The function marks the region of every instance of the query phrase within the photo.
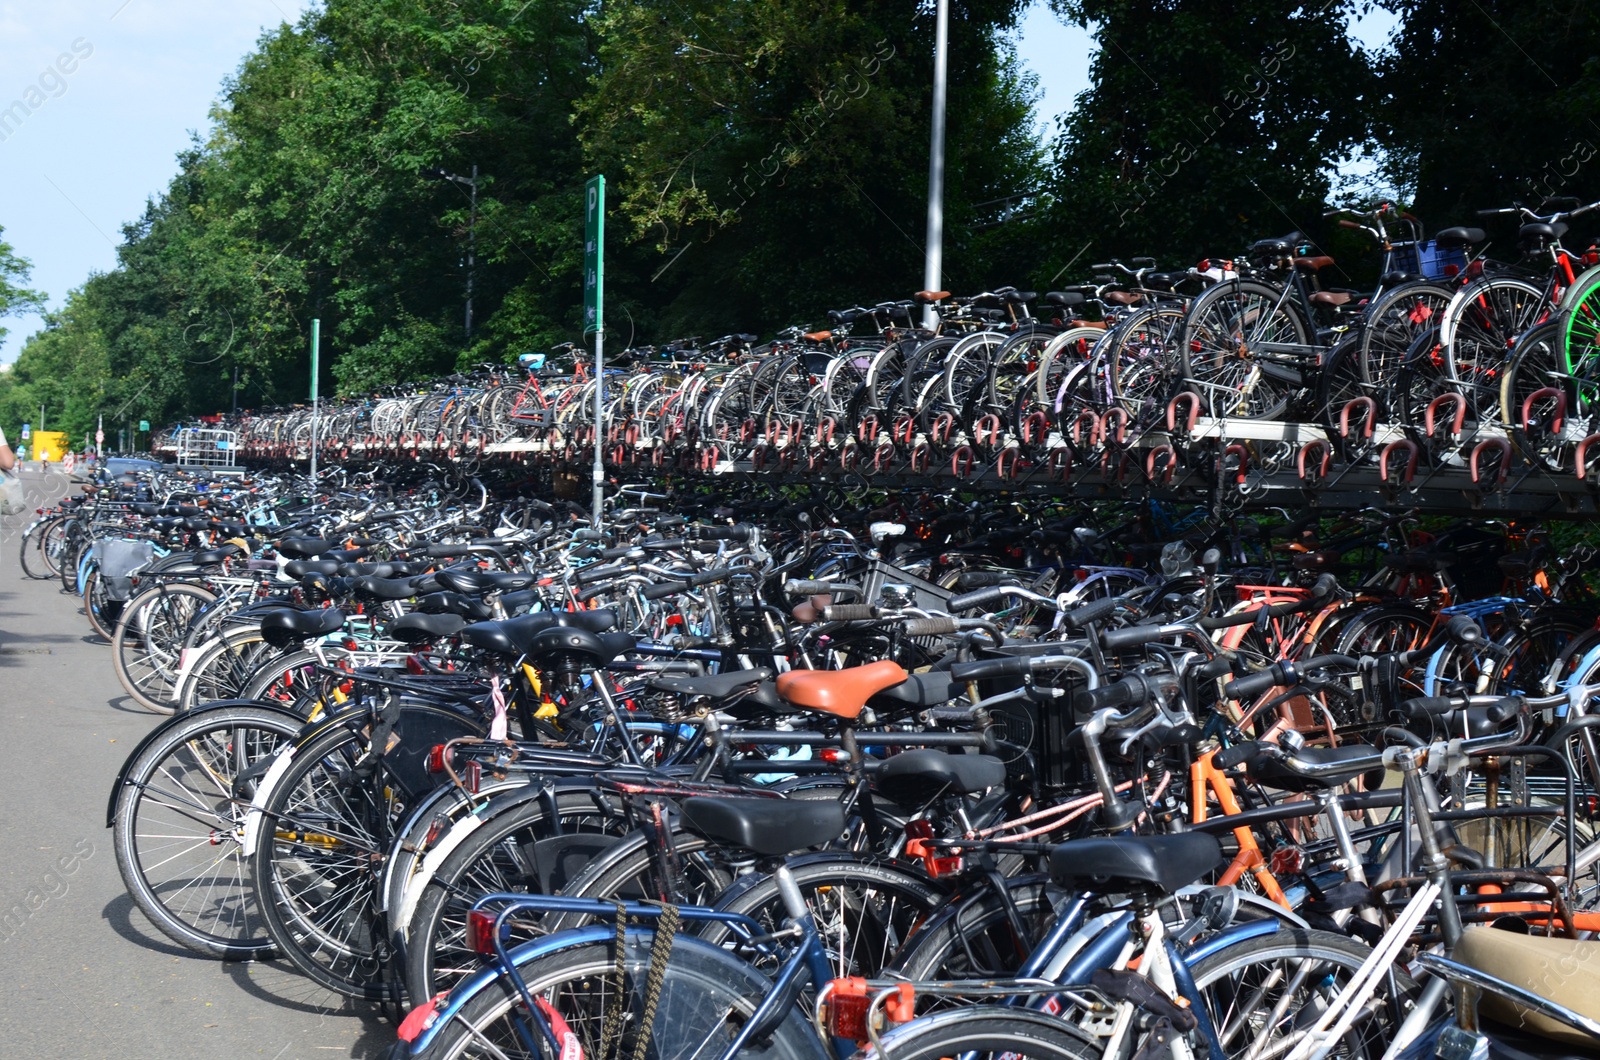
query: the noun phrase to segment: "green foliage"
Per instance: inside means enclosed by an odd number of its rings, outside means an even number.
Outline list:
[[[22,287],[29,279],[32,265],[29,261],[16,255],[9,244],[0,239],[0,319],[36,310],[42,306],[45,296],[39,292]],[[8,332],[0,326],[0,339]],[[0,237],[5,232],[0,226]]]
[[[1225,5],[1203,0],[1054,0],[1058,14],[1092,28],[1100,48],[1091,65],[1091,85],[1069,117],[1055,148],[1049,228],[1058,236],[1053,265],[1085,271],[1085,264],[1111,256],[1158,255],[1173,268],[1209,256],[1231,256],[1252,240],[1297,229],[1312,233],[1321,217],[1332,165],[1365,136],[1363,104],[1373,90],[1366,56],[1352,46],[1344,29],[1353,0],[1287,5],[1278,0],[1239,0]]]

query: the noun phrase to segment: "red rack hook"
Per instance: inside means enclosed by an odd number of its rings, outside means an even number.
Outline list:
[[[1474,484],[1482,484],[1480,480],[1481,476],[1480,459],[1485,452],[1491,448],[1498,450],[1501,456],[1497,469],[1494,485],[1498,485],[1504,482],[1509,468],[1512,447],[1509,439],[1502,437],[1488,437],[1479,442],[1472,450],[1469,463],[1470,473]]]
[[[1380,452],[1379,464],[1380,478],[1385,482],[1389,481],[1388,468],[1390,455],[1403,447],[1408,453],[1407,465],[1402,482],[1407,485],[1413,481],[1418,464],[1419,454],[1418,446],[1409,439],[1397,439],[1387,444]]]
[[[1175,396],[1167,403],[1166,414],[1167,429],[1172,432],[1179,433],[1177,411],[1180,403],[1186,403],[1190,406],[1181,433],[1187,435],[1193,433],[1202,407],[1202,398],[1196,391],[1183,391]]]
[[[1027,416],[1021,425],[1020,436],[1023,442],[1031,445],[1044,440],[1049,436],[1050,421],[1048,415],[1041,410],[1036,410]]]
[[[1102,439],[1108,442],[1112,442],[1112,421],[1116,420],[1115,444],[1120,446],[1126,444],[1127,428],[1131,418],[1126,409],[1120,406],[1113,406],[1103,416],[1101,422],[1101,433]]]
[[[1001,450],[997,456],[995,466],[996,474],[1000,479],[1010,481],[1016,478],[1019,463],[1020,453],[1018,449],[1009,447]]]
[[[1445,404],[1453,404],[1454,410],[1450,417],[1450,434],[1458,439],[1462,432],[1467,409],[1466,397],[1458,392],[1445,392],[1434,397],[1429,403],[1425,411],[1424,422],[1425,434],[1432,439],[1436,432],[1438,410]]]
[[[1332,446],[1324,439],[1313,439],[1302,446],[1298,456],[1297,463],[1298,477],[1304,481],[1309,477],[1319,480],[1327,477],[1330,469]],[[1317,473],[1313,476],[1308,476],[1307,469],[1308,458],[1314,450],[1320,450],[1320,462],[1314,465]]]
[[[872,414],[865,415],[858,425],[856,433],[857,439],[864,444],[870,444],[876,441],[880,426],[878,418]]]
[[[931,449],[926,443],[919,443],[913,447],[909,457],[909,468],[914,473],[921,474],[927,470],[931,459]]]
[[[1237,456],[1239,463],[1234,475],[1236,485],[1240,486],[1244,485],[1247,479],[1249,456],[1247,448],[1243,444],[1235,443],[1227,446],[1223,453],[1224,469],[1226,473],[1226,461],[1229,456]]]
[[[1072,469],[1072,450],[1066,446],[1060,446],[1050,450],[1049,465],[1051,475],[1058,481],[1066,481],[1070,476]]]
[[[1340,427],[1339,432],[1342,438],[1351,437],[1350,424],[1352,410],[1359,408],[1364,411],[1361,427],[1361,437],[1365,440],[1370,440],[1374,432],[1377,416],[1376,402],[1372,397],[1363,395],[1352,399],[1345,404],[1340,414]]]
[[[970,446],[963,445],[954,450],[951,459],[951,470],[954,477],[961,479],[970,477],[974,460],[974,453]]]
[[[1531,430],[1530,422],[1532,407],[1536,401],[1555,399],[1555,409],[1549,428],[1550,434],[1559,434],[1563,427],[1566,408],[1566,395],[1559,389],[1552,387],[1543,387],[1529,394],[1524,400],[1521,412],[1521,424],[1523,431]]]
[[[1074,420],[1069,432],[1074,444],[1093,446],[1099,444],[1102,426],[1100,416],[1091,409],[1082,409]],[[1089,439],[1086,444],[1082,437],[1082,428],[1086,421],[1089,428]]]
[[[947,412],[942,412],[935,417],[930,428],[929,435],[933,443],[941,445],[948,443],[955,429],[955,417]]]
[[[1146,458],[1146,475],[1152,482],[1159,481],[1163,484],[1171,484],[1178,463],[1177,452],[1171,444],[1162,444],[1151,449]],[[1165,457],[1159,474],[1156,465],[1157,457]]]
[[[980,447],[992,446],[998,443],[1003,430],[1001,422],[998,416],[993,414],[988,414],[979,418],[974,425],[973,435],[975,444]]]

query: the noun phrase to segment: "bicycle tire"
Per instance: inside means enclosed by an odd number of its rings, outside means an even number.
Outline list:
[[[172,714],[178,702],[175,693],[181,659],[181,648],[189,623],[200,608],[217,598],[210,590],[193,583],[170,583],[152,586],[134,595],[124,607],[112,636],[113,667],[120,683],[136,704],[154,713]]]
[[[20,565],[26,577],[35,580],[48,580],[56,575],[45,562],[43,551],[46,531],[53,525],[53,521],[46,520],[31,528],[23,537],[20,548]]]
[[[1310,327],[1298,311],[1288,302],[1280,289],[1257,281],[1235,280],[1215,285],[1193,300],[1181,333],[1182,378],[1178,386],[1196,391],[1210,415],[1262,419],[1273,419],[1284,411],[1294,387],[1256,366],[1260,344],[1277,343],[1305,346],[1310,338]]]
[[[652,1060],[690,1060],[720,1055],[731,1042],[729,1030],[740,1026],[772,989],[771,982],[734,957],[688,937],[678,937],[665,968],[659,971],[659,991],[647,1054]],[[562,1017],[586,1057],[602,1057],[604,1015],[617,999],[625,1012],[642,1013],[646,1008],[644,989],[651,974],[653,933],[630,929],[625,938],[621,999],[611,997],[619,956],[612,941],[590,941],[525,959],[518,966],[530,995],[545,1002]],[[474,994],[420,1051],[411,1054],[414,1060],[472,1060],[479,1057],[531,1059],[509,1019],[522,1005],[521,996],[503,975]],[[738,1056],[752,1060],[827,1060],[830,1056],[797,1005],[765,1040],[743,1046]],[[616,1055],[632,1056],[637,1041],[630,1023]]]
[[[60,577],[60,559],[66,538],[68,518],[63,516],[48,523],[39,546],[42,560],[51,577]]]
[[[1441,319],[1441,334],[1449,376],[1468,400],[1469,416],[1479,422],[1496,419],[1500,398],[1500,373],[1504,370],[1508,354],[1518,337],[1540,322],[1550,309],[1544,290],[1530,282],[1510,276],[1494,276],[1477,280],[1454,297]]]
[[[568,861],[592,862],[594,856],[617,840],[627,826],[624,818],[602,816],[604,809],[589,791],[557,791],[560,833],[553,832],[543,800],[523,801],[496,813],[492,804],[473,825],[476,830],[443,859],[412,902],[410,915],[391,926],[397,936],[403,936],[406,981],[411,998],[429,998],[477,969],[481,963],[465,944],[466,913],[478,895],[497,890],[510,893],[532,892],[530,881],[543,876],[550,889],[566,893],[572,881],[566,875]],[[612,823],[608,829],[593,825],[603,819]],[[581,865],[571,869],[575,877],[581,870]]]
[[[788,869],[812,913],[834,976],[879,977],[930,914],[946,900],[946,892],[921,872],[871,856],[834,852],[786,859]],[[717,899],[717,908],[751,917],[768,932],[779,931],[788,915],[776,878],[768,874],[743,876]],[[725,924],[711,922],[700,929],[699,936],[719,946],[730,941],[731,933]]]
[[[202,955],[229,960],[259,959],[272,953],[273,944],[260,915],[238,841],[245,808],[235,797],[231,785],[240,772],[298,734],[304,722],[275,708],[255,705],[221,704],[167,721],[135,751],[124,770],[112,817],[115,858],[130,897],[155,927],[172,940]],[[184,872],[186,852],[216,853],[200,860],[192,872]],[[189,842],[185,851],[169,848]]]
[[[107,642],[111,642],[117,621],[124,604],[110,599],[105,582],[97,566],[88,572],[80,599],[92,631]]]
[[[1276,982],[1310,984],[1311,989],[1302,999],[1297,993],[1282,1012],[1270,1011],[1265,1016],[1278,1018],[1272,1026],[1285,1028],[1289,1034],[1301,1034],[1305,1018],[1338,994],[1341,974],[1345,980],[1371,955],[1371,948],[1348,937],[1327,932],[1297,928],[1281,928],[1273,934],[1244,940],[1196,962],[1190,970],[1228,1058],[1241,1057],[1267,1038],[1271,1027],[1251,1021],[1253,1013],[1239,1011],[1234,1004],[1242,999],[1257,1013],[1269,997],[1282,1002]],[[1416,983],[1392,965],[1375,1000],[1342,1043],[1341,1058],[1375,1060],[1382,1056],[1404,1017],[1406,1005],[1417,993]]]
[[[993,1005],[982,1005],[944,1011],[908,1023],[882,1036],[879,1047],[857,1052],[857,1060],[939,1060],[952,1057],[979,1060],[1097,1060],[1102,1056],[1101,1049],[1084,1034],[1057,1016],[1034,1010]]]
[[[261,818],[273,825],[262,829],[251,863],[251,877],[265,922],[279,952],[317,984],[346,996],[376,1000],[388,996],[388,933],[380,924],[378,908],[381,864],[388,851],[388,832],[402,817],[410,794],[394,771],[378,771],[378,757],[371,755],[366,732],[346,718],[296,746],[296,757],[266,799]],[[482,736],[483,728],[454,713],[419,704],[406,706],[394,731],[398,756],[417,762],[433,744],[460,736]]]

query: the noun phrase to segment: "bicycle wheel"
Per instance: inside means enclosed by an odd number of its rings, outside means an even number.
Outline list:
[[[61,569],[61,558],[65,547],[68,525],[67,517],[61,517],[46,524],[42,538],[39,544],[40,554],[44,568],[49,571],[51,577],[59,577]]]
[[[241,856],[240,838],[250,788],[235,794],[234,782],[247,769],[271,755],[302,728],[301,720],[272,707],[223,703],[164,723],[159,735],[139,748],[123,772],[113,809],[114,848],[118,867],[131,898],[158,929],[180,944],[207,956],[235,960],[263,958],[273,949]]]
[[[1414,282],[1391,289],[1378,298],[1363,316],[1358,362],[1362,380],[1374,396],[1384,393],[1392,385],[1399,370],[1405,364],[1408,350],[1421,332],[1438,324],[1440,316],[1454,295],[1449,288],[1425,282]]]
[[[81,599],[86,617],[94,633],[110,642],[124,603],[110,598],[105,580],[97,565],[87,573]]]
[[[244,692],[263,665],[281,651],[264,640],[258,623],[235,628],[194,650],[195,655],[175,688],[176,708],[179,712],[188,711],[205,702],[243,697]]]
[[[519,968],[529,992],[546,1016],[554,1012],[573,1035],[584,1057],[634,1056],[642,1032],[650,1033],[644,1055],[651,1060],[700,1060],[721,1055],[732,1042],[732,1037],[771,990],[773,984],[749,966],[688,936],[676,939],[665,969],[653,969],[650,955],[654,933],[629,930],[620,956],[611,942],[585,943],[527,960]],[[425,1051],[411,1053],[415,1060],[540,1060],[542,1055],[528,1052],[515,1025],[533,1022],[514,986],[503,976],[474,995],[450,1021],[437,1031]],[[767,1039],[742,1046],[738,1056],[758,1060],[825,1060],[830,1056],[797,1005]],[[615,1008],[634,1017],[624,1022],[619,1045],[604,1041],[606,1014]],[[647,1029],[637,1025],[647,1008],[647,985],[657,986],[654,1018]]]
[[[1218,284],[1197,297],[1191,306],[1182,331],[1183,378],[1179,386],[1196,390],[1212,416],[1236,416],[1253,419],[1272,419],[1282,413],[1297,385],[1287,380],[1284,369],[1262,360],[1271,354],[1265,347],[1274,344],[1305,346],[1310,338],[1309,326],[1279,289],[1263,283],[1242,280]]]
[[[1139,423],[1153,423],[1156,413],[1161,412],[1172,388],[1171,380],[1182,371],[1182,359],[1178,352],[1178,344],[1187,314],[1183,308],[1164,306],[1141,310],[1116,328],[1108,340],[1105,356],[1110,388],[1118,403]]]
[[[132,699],[142,707],[153,712],[171,714],[175,709],[182,645],[192,620],[204,606],[216,599],[215,593],[191,582],[153,586],[135,595],[124,607],[112,636],[113,666],[119,681]]]
[[[1372,950],[1351,938],[1326,932],[1284,927],[1271,935],[1245,940],[1196,963],[1190,969],[1227,1057],[1277,1055],[1298,1041],[1306,1028],[1339,997]],[[1353,1026],[1326,1055],[1352,1060],[1382,1057],[1417,991],[1416,984],[1395,967],[1390,968]]]
[[[944,901],[945,893],[924,875],[896,864],[845,854],[830,853],[788,859],[788,867],[813,916],[835,977],[881,975],[930,913]],[[771,933],[780,929],[788,915],[775,877],[766,874],[743,877],[717,901],[717,908],[749,916]],[[725,924],[711,923],[697,933],[705,939],[721,946],[731,935]]]
[[[1367,393],[1361,377],[1359,345],[1353,336],[1348,336],[1335,344],[1323,361],[1316,395],[1317,421],[1323,428],[1334,450],[1342,458],[1348,458],[1362,447],[1370,448],[1370,444],[1363,441],[1358,431],[1346,439],[1340,432],[1342,413],[1350,401]]]
[[[36,580],[48,580],[57,573],[48,566],[43,553],[45,537],[50,528],[54,525],[53,521],[46,521],[35,526],[24,535],[20,548],[20,562],[23,572],[28,578]]]
[[[604,806],[590,790],[557,792],[554,820],[544,799],[520,800],[501,810],[491,804],[470,826],[475,830],[448,852],[415,894],[406,894],[402,906],[391,910],[394,932],[404,943],[408,990],[412,998],[424,999],[451,987],[482,964],[466,943],[466,920],[472,904],[483,893],[566,893],[574,875],[626,832],[627,820]],[[512,937],[517,942],[534,936],[514,926]]]
[[[1502,377],[1510,351],[1517,338],[1547,316],[1550,306],[1543,290],[1529,282],[1505,276],[1480,279],[1456,295],[1443,315],[1441,330],[1449,374],[1469,401],[1469,416],[1476,421],[1498,419]]]
[[[1592,407],[1600,397],[1600,390],[1594,383],[1600,361],[1600,277],[1592,277],[1582,290],[1564,299],[1562,312],[1558,322],[1560,328],[1561,362],[1569,378],[1585,381],[1578,385],[1576,396],[1585,408]]]
[[[1574,445],[1566,439],[1567,431],[1555,432],[1552,413],[1557,406],[1563,406],[1563,425],[1580,415],[1574,381],[1564,370],[1560,348],[1560,331],[1558,321],[1546,321],[1517,337],[1501,381],[1499,417],[1521,451],[1553,472],[1571,469],[1570,454]]]
[[[998,1005],[980,1005],[940,1012],[904,1025],[883,1036],[881,1047],[858,1054],[865,1060],[942,1060],[953,1057],[974,1060],[1093,1060],[1102,1056],[1101,1048],[1058,1016],[1032,1010],[1009,1008]]]

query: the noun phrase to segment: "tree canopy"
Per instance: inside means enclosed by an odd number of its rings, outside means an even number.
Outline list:
[[[622,343],[817,324],[824,309],[905,295],[920,285],[934,30],[932,5],[899,0],[704,0],[602,5],[572,0],[329,0],[294,24],[266,33],[224,86],[209,127],[179,158],[173,179],[124,230],[116,267],[76,288],[0,380],[0,424],[9,429],[45,403],[51,423],[81,434],[99,415],[154,419],[295,402],[309,394],[309,320],[322,320],[324,386],[356,394],[579,338],[581,190],[588,175],[606,173],[613,198],[607,250],[609,325]],[[1348,31],[1370,0],[1051,0],[1056,14],[1091,31],[1090,85],[1044,143],[1035,132],[1034,89],[1011,46],[1021,0],[953,0],[944,287],[969,292],[1004,283],[1042,289],[1083,279],[1090,261],[1151,253],[1173,268],[1296,228],[1318,237],[1342,159],[1363,148],[1382,159],[1377,177],[1436,226],[1468,220],[1472,209],[1565,194],[1598,197],[1600,10],[1586,0],[1379,0],[1400,18],[1391,46],[1364,50]],[[25,263],[0,242],[0,317],[39,307]],[[468,248],[473,248],[471,335],[465,323]]]

